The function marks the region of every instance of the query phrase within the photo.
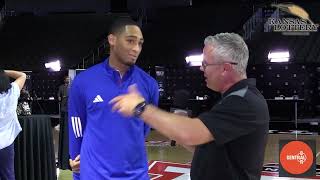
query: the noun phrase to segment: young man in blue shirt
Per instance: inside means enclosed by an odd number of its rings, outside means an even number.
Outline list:
[[[113,98],[119,95],[127,93],[128,86],[136,84],[143,97],[151,104],[157,105],[158,101],[158,86],[156,80],[135,65],[137,59],[142,49],[142,45],[144,40],[142,33],[139,27],[134,21],[125,18],[121,18],[112,25],[108,37],[108,41],[110,45],[110,56],[105,61],[90,68],[76,76],[72,83],[69,95],[69,129],[70,155],[71,157],[70,164],[74,172],[79,172],[81,174],[74,173],[74,178],[89,179],[137,179],[142,180],[149,179],[148,174],[148,166],[145,145],[145,137],[148,133],[150,129],[143,121],[136,117],[123,117],[119,113],[111,111],[112,107],[108,102]],[[79,167],[81,158],[81,168]]]

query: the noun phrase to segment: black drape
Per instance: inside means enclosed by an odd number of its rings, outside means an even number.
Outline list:
[[[51,124],[50,117],[46,115],[32,115],[30,116],[21,116],[18,118],[22,128],[22,132],[20,133],[15,141],[15,170],[16,180],[56,180],[56,172],[54,152],[52,130]]]
[[[69,155],[69,146],[68,121],[68,113],[66,112],[61,112],[60,123],[59,140],[59,144],[58,163],[58,167],[65,170],[67,169],[71,169],[69,165],[69,160],[70,156]]]

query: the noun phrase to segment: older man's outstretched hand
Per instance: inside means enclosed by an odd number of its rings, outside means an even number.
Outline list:
[[[141,95],[138,90],[135,83],[134,85],[129,86],[128,90],[129,90],[127,94],[117,96],[110,101],[109,104],[113,104],[112,111],[116,111],[127,117],[132,116],[134,116],[134,111],[136,106],[141,103],[145,101],[145,100]]]

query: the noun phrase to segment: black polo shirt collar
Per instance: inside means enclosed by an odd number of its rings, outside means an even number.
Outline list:
[[[256,79],[252,78],[247,78],[249,79],[244,79],[238,82],[229,88],[226,92],[222,94],[222,98],[226,97],[227,96],[231,93],[238,90],[242,89],[248,86],[254,86],[255,88],[256,84]]]

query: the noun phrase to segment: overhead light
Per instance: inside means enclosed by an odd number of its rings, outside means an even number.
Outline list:
[[[45,63],[45,67],[48,69],[50,69],[54,71],[60,71],[61,69],[60,61],[58,59],[57,61],[49,62],[50,63]]]
[[[268,60],[271,62],[288,62],[290,57],[289,51],[279,51],[275,52],[269,52],[268,56]]]
[[[191,66],[201,66],[202,64],[203,58],[203,54],[199,55],[191,55],[186,57],[185,59],[187,64],[189,64]]]

